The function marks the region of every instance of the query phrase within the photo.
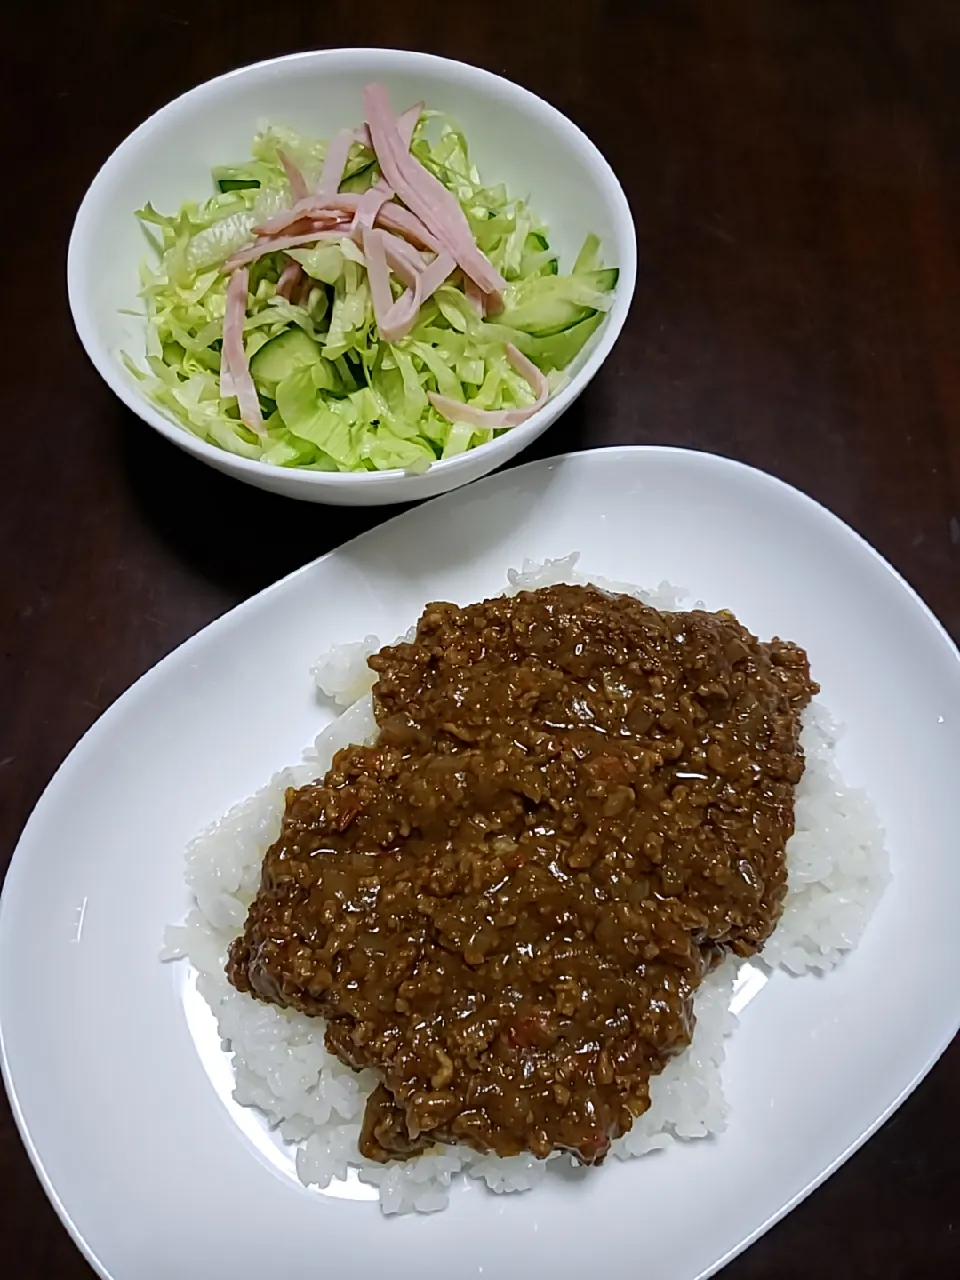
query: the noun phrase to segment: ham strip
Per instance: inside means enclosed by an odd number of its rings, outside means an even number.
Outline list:
[[[340,226],[323,228],[296,235],[279,236],[271,238],[262,238],[252,245],[237,252],[220,267],[220,272],[225,273],[255,261],[266,254],[332,239],[341,239],[350,234],[350,223],[344,222]]]
[[[293,304],[302,307],[306,307],[308,301],[312,290],[315,286],[314,280],[305,271],[299,281],[296,289],[290,299]]]
[[[375,224],[394,231],[423,248],[429,249],[435,253],[439,253],[443,247],[439,241],[416,215],[392,200],[381,207]]]
[[[306,197],[308,193],[307,184],[301,172],[297,167],[282,150],[278,148],[276,153],[287,177],[290,186],[292,198],[296,202]]]
[[[413,327],[423,304],[444,282],[457,267],[452,255],[443,252],[421,272],[415,275],[412,284],[394,304],[385,319],[386,332],[381,329],[381,335],[387,342],[396,342],[408,334]]]
[[[394,191],[381,179],[361,196],[354,216],[351,233],[359,242],[366,231],[372,228],[383,205],[393,197]]]
[[[299,284],[302,274],[302,267],[297,261],[292,260],[284,268],[278,280],[276,288],[276,295],[291,300],[295,287]]]
[[[353,193],[340,193],[328,199],[320,199],[314,194],[309,195],[290,209],[282,211],[254,228],[254,234],[269,236],[287,232],[301,220],[308,218],[312,221],[325,221],[334,222],[356,213],[361,197]]]
[[[398,117],[397,124],[399,134],[406,149],[410,149],[417,124],[423,112],[425,104],[421,101],[406,110]]]
[[[377,325],[382,339],[389,343],[397,342],[407,335],[414,326],[421,304],[421,285],[419,276],[415,278],[413,286],[405,291],[392,305],[385,317],[382,326]]]
[[[387,260],[390,266],[405,284],[411,284],[415,275],[423,271],[428,264],[419,252],[401,238],[381,229],[378,233],[382,238]]]
[[[327,199],[337,194],[348,160],[350,150],[356,140],[354,130],[341,130],[331,141],[327,149],[320,178],[314,194],[321,199]]]
[[[221,372],[221,394],[236,395],[242,423],[262,439],[266,437],[258,396],[250,373],[243,340],[243,330],[246,308],[249,274],[245,267],[233,272],[227,287],[221,358],[222,365],[226,366],[226,379]],[[230,389],[224,392],[224,381]]]
[[[371,229],[364,232],[362,236],[362,246],[366,258],[369,284],[375,319],[382,338],[387,341],[386,330],[388,326],[388,318],[393,306],[393,298],[390,285],[390,275],[383,243],[384,232]]]
[[[292,209],[280,213],[253,229],[256,236],[273,236],[281,234],[292,234],[304,219],[333,226],[346,218],[355,218],[362,202],[371,192],[366,192],[362,197],[352,193],[341,193],[322,203],[314,196],[310,196]],[[442,246],[416,215],[390,199],[379,206],[374,224],[396,232],[420,247],[439,252]]]
[[[440,254],[431,262],[425,266],[419,278],[422,286],[421,304],[429,299],[438,288],[445,283],[456,268],[456,263],[452,255],[444,252]]]
[[[527,420],[545,404],[549,396],[549,387],[546,379],[540,370],[512,344],[507,344],[506,351],[507,357],[515,370],[529,382],[536,396],[535,403],[523,409],[493,411],[483,410],[435,393],[428,393],[428,399],[441,415],[452,422],[461,422],[481,428],[497,429],[514,427]]]
[[[236,396],[242,422],[263,439],[267,435],[244,347],[243,332],[249,286],[249,264],[268,254],[350,236],[363,249],[375,319],[381,340],[392,344],[410,333],[424,304],[459,267],[466,295],[481,315],[500,308],[506,282],[478,247],[458,201],[410,152],[413,134],[424,107],[419,103],[395,118],[384,86],[373,84],[363,90],[367,122],[358,130],[343,130],[330,141],[315,191],[309,192],[302,174],[281,150],[276,153],[290,184],[293,206],[254,228],[254,241],[229,257],[219,270],[232,273],[227,288],[221,359],[221,396]],[[528,381],[536,400],[527,408],[493,411],[481,410],[445,396],[429,393],[430,403],[447,419],[484,428],[510,428],[528,419],[546,403],[550,389],[541,371],[510,343],[505,350],[512,367]],[[359,141],[370,147],[380,166],[382,177],[364,194],[338,192],[353,144]],[[314,284],[296,261],[283,268],[275,293],[293,302],[304,302]],[[407,286],[396,300],[391,287],[391,271]]]
[[[240,331],[240,341],[242,345],[243,306],[245,302],[245,295],[239,307],[236,300],[239,286],[234,286],[234,279],[232,276],[227,287],[220,361],[220,378],[219,389],[221,398],[237,397],[236,385],[231,366],[231,354],[235,355],[237,348],[237,329],[239,323]]]
[[[419,217],[434,237],[448,250],[465,273],[485,292],[496,307],[500,295],[507,283],[477,247],[463,211],[451,193],[404,148],[385,88],[372,83],[364,88],[365,113],[376,155],[385,178],[412,212]]]
[[[418,102],[398,116],[397,123],[398,131],[406,149],[409,150],[417,124],[424,109],[424,102]],[[355,131],[354,136],[357,141],[369,149],[374,150],[373,144],[368,126],[364,123]]]
[[[339,217],[319,218],[303,215],[282,228],[282,234],[289,235],[299,235],[317,229],[335,224],[340,221]]]
[[[392,344],[407,335],[415,323],[422,305],[450,275],[455,269],[456,265],[451,255],[442,252],[432,263],[415,266],[409,260],[407,249],[398,255],[396,238],[378,229],[373,229],[365,233],[363,240],[375,317],[381,339]],[[389,266],[393,266],[399,276],[408,284],[408,289],[394,302],[390,288]]]
[[[226,354],[225,346],[222,346],[221,355],[221,362],[219,386],[219,393],[221,398],[227,398],[236,396],[236,390],[234,380],[230,371],[229,364]]]
[[[309,215],[328,206],[345,210],[352,207],[370,193],[338,193],[353,142],[358,142],[373,150],[369,131],[365,124],[358,129],[340,131],[328,145],[320,178],[314,192],[310,194],[301,173],[280,149],[276,152],[290,183],[294,201],[292,208],[279,213],[254,230],[256,234],[272,235],[289,229],[294,215]],[[397,126],[406,149],[409,150],[416,125],[423,111],[424,103],[417,103],[398,117]],[[382,189],[382,179],[372,189]]]

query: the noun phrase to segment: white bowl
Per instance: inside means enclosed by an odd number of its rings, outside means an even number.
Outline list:
[[[537,96],[489,72],[427,54],[391,50],[353,49],[296,54],[245,67],[195,88],[157,112],[122,143],[94,179],[77,214],[68,251],[68,297],[79,337],[99,373],[125,404],[169,440],[214,468],[258,487],[304,500],[351,505],[373,505],[425,498],[460,486],[503,465],[544,432],[584,389],[608,355],[625,321],[636,283],[636,242],[634,224],[624,192],[606,160],[575,124]],[[248,155],[252,138],[263,120],[285,123],[316,136],[327,136],[362,119],[362,87],[372,79],[385,82],[398,109],[418,99],[457,118],[464,128],[481,175],[530,200],[547,225],[566,270],[587,233],[600,235],[605,262],[621,269],[613,307],[571,369],[570,382],[528,421],[478,449],[434,464],[425,475],[412,476],[398,470],[364,473],[322,473],[272,466],[238,457],[196,437],[152,404],[120,360],[124,350],[137,360],[144,352],[145,322],[126,313],[143,309],[138,296],[138,267],[148,248],[133,212],[149,200],[159,209],[174,210],[187,198],[202,199],[211,192],[210,168]]]

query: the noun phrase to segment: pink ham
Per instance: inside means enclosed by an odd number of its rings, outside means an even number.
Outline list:
[[[273,234],[298,235],[317,229],[338,224],[340,220],[339,214],[325,218],[320,218],[305,214],[296,218],[296,220],[283,227],[281,231]]]
[[[236,396],[236,390],[234,380],[230,370],[225,352],[222,348],[221,353],[221,363],[219,383],[219,394],[221,398],[228,398]]]
[[[413,133],[423,109],[420,103],[395,118],[385,88],[374,83],[363,90],[367,122],[360,130],[343,130],[330,141],[317,189],[309,194],[301,172],[278,150],[294,198],[292,206],[254,229],[255,241],[232,255],[220,270],[233,272],[228,285],[222,356],[221,395],[236,395],[243,422],[262,437],[266,433],[243,345],[243,328],[249,282],[247,265],[268,254],[350,235],[363,247],[377,328],[383,341],[397,342],[411,331],[424,303],[460,266],[466,295],[481,314],[500,308],[504,280],[478,247],[457,199],[410,153]],[[485,411],[434,393],[428,397],[435,408],[450,420],[487,428],[513,427],[531,417],[546,401],[550,392],[543,374],[516,348],[508,344],[507,355],[513,367],[530,383],[536,401],[525,409]],[[383,176],[364,194],[338,192],[353,144],[359,140],[372,148]],[[294,302],[305,301],[313,284],[296,262],[283,268],[276,293]],[[403,294],[395,300],[391,288],[391,271],[407,286]]]
[[[341,239],[350,234],[350,223],[345,221],[340,226],[322,228],[296,235],[287,235],[260,239],[255,243],[237,252],[220,267],[221,274],[250,263],[267,254],[295,247],[316,243],[322,240]]]
[[[341,131],[331,141],[327,149],[320,178],[314,193],[309,193],[301,173],[281,150],[276,153],[290,182],[294,202],[293,207],[276,215],[254,231],[258,234],[274,234],[288,229],[293,215],[309,214],[340,198],[339,188],[349,157],[350,148],[357,141],[373,150],[368,127],[364,125],[358,129]],[[416,125],[423,111],[423,103],[417,103],[398,117],[397,126],[404,145],[409,150]],[[344,209],[363,198],[353,193],[342,193],[348,202]]]
[[[432,261],[425,266],[419,278],[422,290],[421,304],[431,297],[441,285],[443,285],[454,271],[457,265],[452,255],[443,251]]]
[[[430,232],[451,254],[462,269],[484,292],[495,307],[499,306],[500,296],[507,283],[477,247],[463,211],[452,194],[412,156],[400,137],[397,119],[393,114],[385,87],[372,83],[364,89],[365,112],[375,152],[385,178],[403,202],[425,225]]]
[[[412,141],[416,126],[424,110],[424,102],[419,102],[410,107],[399,116],[397,122],[398,131],[405,148],[409,151]]]
[[[286,232],[304,218],[317,222],[336,222],[356,213],[361,197],[353,193],[340,193],[328,199],[322,199],[313,194],[298,202],[293,208],[280,212],[253,229],[256,235],[270,236]]]
[[[325,156],[321,175],[314,194],[321,199],[327,199],[337,194],[348,160],[350,150],[355,141],[355,130],[341,130],[329,143]]]
[[[407,109],[398,117],[397,122],[398,131],[406,149],[409,150],[411,145],[416,126],[424,109],[424,103],[420,102]],[[364,124],[354,131],[354,136],[357,141],[373,151],[373,144],[368,126]]]
[[[408,334],[413,327],[423,304],[444,282],[457,266],[451,255],[444,252],[414,277],[412,284],[394,304],[385,319],[386,332],[381,329],[381,335],[387,342],[396,342]]]
[[[306,219],[318,224],[334,225],[348,218],[355,218],[362,202],[372,193],[368,192],[361,196],[351,193],[340,193],[323,203],[311,196],[292,209],[279,213],[253,229],[257,236],[273,236],[292,233]],[[375,224],[396,232],[418,246],[437,252],[443,247],[418,217],[391,199],[381,204],[376,215]]]
[[[298,168],[281,149],[277,149],[277,156],[283,168],[288,180],[294,202],[298,201],[306,197],[308,193],[306,181]]]
[[[451,255],[443,253],[430,263],[414,265],[410,262],[406,247],[398,256],[396,239],[381,230],[373,229],[364,234],[363,245],[366,258],[375,317],[381,338],[388,342],[396,342],[409,333],[423,304],[449,276],[456,267]],[[409,285],[404,294],[394,302],[390,288],[389,265]]]
[[[295,290],[291,297],[291,302],[295,305],[302,307],[306,307],[311,293],[315,286],[315,281],[305,271],[301,277]]]
[[[411,287],[394,302],[385,316],[382,325],[378,322],[378,327],[382,339],[389,343],[398,342],[410,332],[416,321],[421,305],[421,288],[419,276]]]
[[[221,394],[236,395],[242,423],[262,439],[266,437],[257,393],[250,373],[243,340],[243,333],[248,287],[248,269],[242,268],[233,273],[227,287],[221,358],[222,368],[226,368],[226,377],[221,372]],[[229,389],[224,391],[225,381]]]
[[[382,240],[384,233],[370,229],[363,234],[362,244],[367,263],[368,278],[375,319],[381,335],[386,341],[385,331],[388,326],[388,318],[393,306],[393,298],[390,285],[390,274]]]
[[[396,232],[420,247],[439,253],[443,247],[440,242],[427,228],[419,218],[401,205],[391,201],[382,206],[377,217],[377,225]]]
[[[545,404],[549,396],[549,387],[542,372],[512,344],[507,344],[506,353],[512,367],[528,381],[536,396],[535,403],[522,409],[492,411],[479,409],[445,396],[428,392],[428,399],[441,415],[452,422],[460,422],[486,429],[512,428],[527,420]]]
[[[276,294],[290,300],[296,287],[300,282],[303,272],[300,264],[294,260],[285,266],[278,280],[276,288]]]
[[[351,233],[358,242],[362,240],[363,233],[373,227],[383,205],[393,197],[393,190],[381,179],[366,192],[361,195],[353,221]]]
[[[356,129],[342,131],[335,136],[328,147],[320,180],[315,193],[327,198],[337,193],[348,161],[351,147],[355,142],[374,150],[368,126],[363,125]],[[425,106],[420,102],[407,109],[397,120],[397,128],[405,149],[409,150],[415,129]]]
[[[423,271],[429,263],[418,251],[400,237],[379,229],[379,234],[382,238],[387,260],[390,266],[405,284],[411,284],[415,275]]]

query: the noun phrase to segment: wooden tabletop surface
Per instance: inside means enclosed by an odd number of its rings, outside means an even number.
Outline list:
[[[615,352],[586,395],[538,444],[539,455],[618,443],[666,443],[725,454],[769,471],[814,496],[865,536],[920,592],[956,639],[960,635],[960,10],[955,0],[593,0],[484,0],[484,4],[253,4],[250,0],[54,3],[20,7],[16,37],[6,44],[6,295],[2,310],[7,391],[0,511],[0,862],[5,866],[28,814],[57,766],[87,728],[139,675],[208,622],[298,565],[392,514],[297,505],[220,477],[165,442],[120,406],[89,365],[73,334],[64,289],[64,256],[73,212],[100,163],[144,117],[190,86],[245,62],[327,43],[401,45],[472,61],[515,79],[559,106],[597,142],[623,180],[636,217],[642,267],[634,307]],[[960,1045],[956,1041],[928,1079],[877,1136],[814,1195],[723,1273],[732,1279],[894,1280],[948,1274],[960,1259]],[[0,1103],[0,1271],[7,1280],[90,1277],[34,1176],[5,1104]]]

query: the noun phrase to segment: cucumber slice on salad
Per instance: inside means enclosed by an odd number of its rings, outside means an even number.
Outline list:
[[[602,322],[604,317],[604,312],[595,311],[590,317],[562,331],[546,337],[535,337],[526,335],[521,349],[544,373],[567,368]]]
[[[606,268],[565,276],[550,276],[538,277],[525,281],[508,292],[503,312],[497,318],[498,323],[536,336],[545,337],[560,333],[591,317],[599,308],[590,304],[591,295],[610,292],[615,288],[619,273],[617,268]]]
[[[530,232],[525,239],[520,273],[522,277],[553,275],[558,275],[558,262],[556,254],[551,250],[546,237],[539,233]]]
[[[292,372],[300,368],[315,366],[317,373],[328,373],[324,367],[330,364],[323,357],[320,346],[301,329],[295,327],[280,334],[263,345],[250,360],[250,372],[259,391],[270,399],[274,399],[277,385]],[[329,370],[329,378],[324,378],[332,388],[334,382],[333,372]]]
[[[246,164],[217,166],[213,169],[212,176],[219,193],[251,189],[259,189],[270,183],[272,175],[266,165],[256,161],[252,161]]]

